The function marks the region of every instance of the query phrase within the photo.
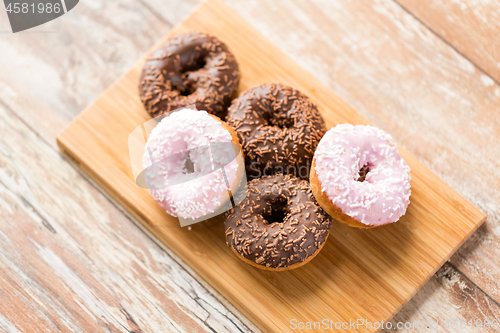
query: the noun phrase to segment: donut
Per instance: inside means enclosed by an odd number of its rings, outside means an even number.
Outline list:
[[[293,269],[304,265],[317,255],[327,240],[332,224],[332,220],[317,203],[312,193],[308,182],[289,174],[281,175],[263,176],[248,182],[248,190],[245,198],[237,205],[226,213],[225,226],[225,233],[227,245],[245,262],[260,269],[279,271]]]
[[[140,77],[140,97],[147,111],[154,117],[181,107],[193,105],[199,110],[205,110],[209,113],[224,119],[228,107],[237,90],[240,75],[237,62],[227,46],[215,37],[205,33],[193,32],[178,35],[170,39],[147,59]]]
[[[186,219],[196,219],[212,213],[229,201],[230,197],[228,189],[235,191],[234,186],[239,185],[244,173],[243,159],[236,158],[241,149],[237,136],[233,129],[216,117],[205,112],[186,108],[172,113],[161,120],[152,130],[148,138],[142,160],[144,171],[145,182],[154,200],[170,215]]]
[[[297,90],[285,85],[272,83],[262,85],[243,91],[232,103],[228,110],[227,123],[235,129],[242,145],[245,157],[247,175],[250,179],[257,178],[262,175],[283,174],[292,174],[303,179],[308,179],[311,162],[316,147],[326,130],[324,122],[315,104],[306,96]]]
[[[377,227],[398,221],[405,213],[408,206],[411,193],[409,167],[400,154],[390,135],[375,127],[363,125],[340,124],[329,130],[322,138],[314,155],[310,179],[312,191],[317,201],[325,211],[337,220],[352,227],[365,228]]]

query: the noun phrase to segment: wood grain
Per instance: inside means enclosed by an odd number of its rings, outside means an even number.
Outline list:
[[[347,320],[361,318],[377,321],[389,319],[444,262],[449,256],[484,219],[484,215],[453,191],[404,150],[401,154],[412,168],[412,203],[401,223],[369,232],[338,225],[329,242],[317,258],[303,268],[283,273],[262,272],[239,261],[225,244],[221,222],[216,220],[194,225],[192,230],[179,228],[177,221],[163,212],[146,191],[136,186],[129,168],[127,138],[133,129],[149,119],[138,97],[137,84],[142,62],[140,62],[73,122],[57,139],[61,149],[177,254],[259,326],[266,330],[288,331],[290,318]],[[289,84],[303,91],[316,101],[329,127],[341,122],[362,123],[368,122],[344,102],[259,35],[218,1],[212,0],[205,3],[169,34],[198,30],[214,33],[227,43],[239,61],[242,75],[241,90],[268,81]],[[364,295],[362,301],[355,296]],[[321,293],[316,292],[321,285]]]
[[[259,0],[249,0],[244,3],[227,1],[229,5],[248,20],[255,28],[374,124],[390,133],[397,142],[459,193],[488,215],[486,223],[452,258],[452,263],[499,304],[500,298],[500,267],[497,262],[500,255],[500,166],[496,156],[500,156],[500,119],[497,112],[500,107],[500,86],[490,81],[484,73],[393,1],[371,0],[343,1],[315,1],[309,2],[278,0],[271,3]],[[441,305],[439,297],[430,295],[437,310]],[[472,2],[478,6],[482,2]]]
[[[0,63],[5,65],[0,66],[0,88],[2,102],[11,109],[48,142],[55,147],[55,136],[82,110],[129,68],[155,41],[166,33],[172,24],[162,18],[157,17],[146,7],[137,1],[131,0],[117,1],[101,1],[81,2],[67,15],[23,33],[0,35]],[[0,9],[0,21],[9,22],[5,11]],[[181,12],[177,20],[182,19]],[[171,8],[170,13],[177,12]]]
[[[0,106],[0,129],[3,135],[0,151],[0,284],[2,298],[0,305],[0,331],[15,332],[14,327],[23,332],[140,332],[249,332],[248,328],[162,249],[156,245],[90,184],[56,151],[42,140],[10,112]]]
[[[498,164],[482,163],[484,156],[499,156],[499,128],[495,112],[498,101],[497,85],[485,86],[481,71],[471,71],[461,55],[451,52],[449,47],[391,1],[338,1],[310,0],[307,6],[293,0],[225,1],[264,35],[376,125],[388,131],[408,150],[461,194],[488,213],[489,219],[453,257],[452,262],[486,292],[500,300],[499,236]],[[0,103],[10,108],[13,122],[25,121],[31,129],[23,128],[16,137],[27,146],[34,144],[22,138],[36,133],[50,145],[55,146],[55,135],[103,91],[172,26],[188,14],[199,1],[151,0],[140,2],[124,0],[119,2],[81,1],[71,14],[22,34],[0,36],[0,63],[9,65],[0,67]],[[142,250],[126,252],[132,260],[138,260],[144,252],[161,252],[156,265],[159,269],[144,274],[149,280],[168,285],[173,283],[183,287],[173,288],[167,297],[176,300],[183,311],[197,313],[195,302],[205,306],[210,315],[206,321],[214,328],[223,320],[229,304],[211,301],[218,293],[211,294],[186,272],[189,268],[173,254],[161,251],[151,241],[136,234],[130,222],[93,188],[67,170],[65,159],[56,159],[51,166],[52,173],[61,175],[64,180],[76,178],[79,185],[54,194],[63,207],[69,198],[72,205],[88,206],[89,198],[101,207],[94,214],[95,218],[87,220],[72,232],[76,240],[92,232],[97,224],[112,218],[114,228],[133,230],[119,237],[106,237],[105,241],[121,249],[121,243],[140,237]],[[482,318],[492,312],[482,307],[468,307],[463,312],[460,303],[449,302],[461,296],[460,288],[448,288],[447,280],[434,276],[396,316],[393,321],[409,318],[425,321],[429,318]],[[33,256],[31,247],[18,247],[13,269],[2,270],[1,277],[17,284],[6,287],[37,293],[40,285],[53,283],[42,276],[38,285],[17,277],[30,267],[22,258]],[[30,331],[29,323],[12,311],[1,312],[0,327],[9,332]],[[82,304],[74,304],[64,313],[47,303],[44,308],[62,318],[81,311]],[[46,173],[33,181],[31,173],[23,173],[27,183],[43,187],[55,180]],[[463,14],[470,15],[495,2],[466,2],[473,10]],[[150,312],[150,320],[154,323],[168,320],[168,312]],[[23,157],[23,171],[38,163],[37,155]],[[31,215],[22,209],[9,223],[19,224]],[[452,267],[447,267],[457,275],[456,285],[464,287],[466,278]],[[5,12],[0,9],[0,29],[9,30]],[[77,246],[93,256],[95,252],[86,240]],[[127,309],[133,318],[142,311],[135,307]],[[112,280],[99,278],[103,288],[108,288]],[[476,25],[482,30],[497,23],[491,20],[486,24]],[[147,295],[160,303],[162,293]],[[478,295],[477,287],[470,285],[471,295]],[[117,291],[114,296],[119,300],[126,291]],[[32,238],[47,237],[45,233],[32,234]],[[2,144],[8,140],[10,132],[0,138]],[[445,97],[443,90],[461,98]],[[450,126],[450,113],[458,120]],[[478,129],[485,134],[474,140]],[[101,232],[92,236],[97,239],[107,234]],[[9,161],[16,168],[21,168],[16,160]],[[62,244],[62,252],[73,249]],[[151,324],[139,323],[147,331]],[[72,299],[75,295],[68,292],[64,296]],[[50,33],[32,34],[39,31],[54,31]],[[47,216],[52,216],[52,210],[46,208]],[[35,304],[44,304],[44,299],[38,299]],[[68,211],[64,218],[74,219]],[[485,295],[477,304],[485,304]],[[426,142],[437,142],[430,148]],[[92,276],[94,272],[89,266],[88,271]],[[473,303],[476,296],[467,298]],[[132,284],[121,286],[126,290]]]
[[[428,27],[435,32],[480,68],[486,72],[484,79],[486,83],[491,82],[491,78],[500,83],[500,41],[498,37],[500,29],[500,3],[496,1],[437,0],[429,1],[407,0],[395,0],[407,10],[414,15]]]
[[[152,14],[151,10],[137,2],[125,0],[113,3],[100,1],[82,2],[68,15],[44,25],[16,35],[0,34],[0,108],[12,110],[8,114],[13,120],[28,125],[18,132],[17,140],[25,145],[38,147],[31,141],[25,141],[23,137],[37,133],[40,137],[35,140],[55,146],[55,136],[82,108],[93,100],[132,65],[141,54],[169,29],[171,23]],[[80,248],[92,259],[95,252],[90,237],[99,238],[105,234],[104,244],[120,249],[126,244],[138,245],[135,250],[123,251],[130,261],[141,261],[147,253],[154,254],[154,270],[142,270],[140,275],[130,274],[136,269],[127,265],[122,258],[101,260],[102,270],[109,260],[119,265],[108,270],[132,279],[150,280],[151,292],[143,294],[143,301],[125,308],[129,317],[136,321],[138,327],[123,325],[112,331],[201,331],[217,331],[240,332],[249,330],[234,314],[251,326],[246,319],[177,257],[146,237],[118,210],[91,185],[79,176],[58,153],[46,146],[40,152],[26,155],[21,166],[17,160],[8,161],[15,168],[29,169],[28,165],[38,165],[39,153],[59,156],[46,172],[37,178],[31,173],[24,174],[28,188],[34,183],[39,187],[53,187],[52,182],[60,183],[77,176],[79,186],[60,188],[52,193],[61,207],[72,205],[94,209],[93,217],[73,228],[73,239],[68,243],[60,243],[55,235],[52,241],[58,244],[60,252],[70,252]],[[64,311],[41,294],[47,294],[43,286],[58,283],[63,287],[66,282],[55,274],[40,274],[35,282],[22,278],[23,271],[31,271],[36,264],[37,254],[31,246],[17,246],[12,264],[2,271],[1,277],[16,284],[5,286],[15,293],[25,290],[36,296],[29,302],[43,305],[42,312],[64,323],[82,323],[74,318],[80,313],[91,313],[83,320],[93,326],[93,320],[99,320],[99,315],[80,302],[77,293],[53,293],[53,297],[64,303]],[[53,330],[50,325],[39,322],[38,330],[33,330],[34,325],[27,318],[41,312],[34,308],[26,308],[26,302],[19,307],[21,313],[5,310],[0,317],[0,326],[9,332],[17,327],[22,331],[71,331],[65,324]],[[73,258],[81,270],[100,284],[99,288],[112,290],[113,301],[109,308],[119,305],[135,282],[117,285],[114,279],[104,278],[95,271],[92,260],[80,260]],[[30,226],[21,227],[22,222],[29,219],[30,206],[37,206],[37,198],[25,198],[28,209],[18,210],[15,216],[9,216],[9,222],[24,230]],[[101,222],[110,222],[111,218],[114,230],[128,230],[125,234],[109,235],[94,230]],[[176,5],[169,10],[175,23],[185,15]],[[0,10],[1,31],[9,29],[5,11]],[[43,244],[47,235],[30,233],[32,239]],[[85,278],[79,288],[86,293],[93,293]],[[80,219],[74,210],[66,212],[65,220]],[[54,214],[51,208],[45,210],[47,220]],[[35,263],[24,261],[24,257],[35,258]],[[74,331],[84,330],[86,326],[79,328],[73,324]],[[9,145],[8,140],[2,136],[2,144]],[[13,307],[21,298],[11,299]],[[26,152],[25,148],[18,148],[15,152]],[[120,312],[122,308],[116,307],[113,312]],[[102,320],[106,327],[109,317]],[[62,178],[50,176],[58,173]],[[125,315],[118,320],[125,322]],[[150,309],[158,306],[158,311]]]
[[[438,332],[455,332],[459,331],[475,333],[489,332],[493,333],[498,332],[498,328],[491,327],[487,328],[481,324],[486,323],[500,322],[500,307],[490,297],[480,290],[467,278],[461,274],[451,265],[448,263],[443,266],[421,290],[391,321],[393,327],[397,328],[398,322],[403,328],[406,323],[406,328],[393,330],[383,330],[387,333],[392,332],[409,332],[419,333],[427,331]],[[454,318],[459,324],[465,325],[460,329],[452,328]],[[436,304],[435,299],[440,299],[439,305]],[[418,323],[423,324],[423,328],[419,328]],[[436,322],[439,329],[434,329]],[[450,325],[446,328],[447,320]],[[434,325],[431,330],[430,322]]]

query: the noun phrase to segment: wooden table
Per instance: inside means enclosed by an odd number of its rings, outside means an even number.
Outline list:
[[[258,331],[255,327],[174,255],[136,227],[131,219],[56,149],[55,136],[115,80],[129,69],[140,56],[196,6],[198,1],[123,0],[119,1],[85,0],[66,16],[24,33],[0,33],[0,291],[0,331],[15,332],[167,332],[236,332]],[[253,26],[372,122],[393,135],[395,140],[462,195],[488,215],[487,221],[392,320],[394,327],[399,322],[441,322],[439,332],[457,332],[444,326],[446,320],[500,320],[500,167],[500,39],[500,3],[441,0],[428,1],[406,0],[301,1],[279,0],[227,1],[227,4],[248,20]],[[0,10],[0,32],[9,30],[5,11]],[[495,330],[475,328],[466,332],[486,332]],[[401,332],[417,332],[408,327]]]

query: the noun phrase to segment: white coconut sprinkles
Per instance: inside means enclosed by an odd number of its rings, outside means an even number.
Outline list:
[[[143,164],[147,186],[155,201],[171,215],[175,217],[190,218],[194,219],[213,212],[220,206],[222,197],[227,192],[228,186],[235,182],[238,166],[231,145],[219,145],[217,155],[209,147],[209,143],[230,143],[232,139],[231,134],[215,119],[206,112],[189,109],[183,109],[165,118],[152,130],[147,142],[143,158]],[[194,170],[188,171],[185,164],[188,159],[193,163]],[[226,181],[221,168],[225,171],[228,182]],[[229,158],[233,160],[224,160]]]
[[[332,202],[336,206],[340,208],[344,214],[366,225],[375,226],[395,222],[405,213],[408,206],[411,192],[410,183],[409,167],[399,153],[390,135],[379,129],[372,126],[341,124],[329,130],[321,140],[315,153],[315,168],[322,190]],[[360,181],[360,169],[368,170],[363,181]]]

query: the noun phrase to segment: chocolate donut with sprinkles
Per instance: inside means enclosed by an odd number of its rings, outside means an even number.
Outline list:
[[[266,84],[243,91],[232,103],[228,110],[227,123],[236,130],[245,155],[246,169],[249,178],[257,178],[262,175],[283,174],[292,174],[303,179],[308,179],[311,162],[317,145],[326,131],[325,124],[315,104],[306,96],[297,90],[281,84]]]
[[[313,195],[308,182],[291,175],[274,175],[252,180],[248,184],[248,191],[246,197],[231,210],[226,213],[225,226],[226,243],[245,262],[261,269],[279,271],[293,269],[304,265],[317,255],[327,240],[332,224],[332,220],[317,203]]]
[[[215,115],[224,120],[229,105],[237,90],[240,75],[238,65],[233,55],[225,44],[212,35],[196,32],[177,35],[170,39],[150,56],[144,65],[140,79],[140,97],[147,111],[154,117],[182,107],[193,105],[199,110],[205,110],[209,113]]]

